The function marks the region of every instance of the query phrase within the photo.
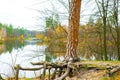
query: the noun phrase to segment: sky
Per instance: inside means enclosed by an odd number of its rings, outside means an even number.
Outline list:
[[[30,8],[37,8],[37,6],[34,6],[39,4],[36,4],[46,0],[38,0],[40,1],[36,0],[0,0],[0,22],[2,23],[15,25],[13,26],[17,27],[19,26],[25,28],[25,29],[34,30],[43,29],[41,28],[36,28],[39,27],[34,25],[36,25],[38,20],[35,18],[39,15],[37,11],[29,9]],[[45,9],[45,4],[40,4],[39,6],[39,10],[40,8],[43,9],[42,7],[44,6]]]
[[[54,1],[53,2],[57,0],[0,0],[0,22],[3,23],[7,24],[11,24],[15,27],[18,27],[19,26],[29,30],[37,30],[41,31],[44,30],[44,20],[39,20],[38,18],[42,16],[44,16],[35,10],[33,9],[36,9],[41,11],[48,10],[46,9],[56,11],[60,12],[58,11],[63,11],[63,13],[65,9],[61,6],[59,5],[61,4],[56,2],[54,5],[55,5],[54,10],[53,7],[50,1]],[[84,8],[82,8],[83,10],[81,11],[85,14],[83,15],[88,15],[85,13],[89,13],[88,9],[87,11],[86,9],[84,13]],[[62,23],[66,24],[67,22],[65,20],[61,20],[61,24]],[[88,19],[88,16],[87,17]],[[84,19],[85,21],[85,18]]]

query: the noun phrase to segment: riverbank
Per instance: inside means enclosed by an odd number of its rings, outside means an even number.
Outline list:
[[[67,75],[66,80],[119,80],[120,78],[120,61],[81,61],[74,64],[78,64],[81,65],[79,69],[75,70],[77,69],[73,69],[76,71],[74,71],[74,75],[73,75],[70,77],[68,77]],[[41,77],[37,77],[35,78],[22,78],[18,80],[43,80],[39,78]],[[49,80],[49,76],[47,75],[45,77],[46,79],[44,80]],[[13,79],[5,79],[8,80],[15,80]],[[53,74],[49,75],[52,77]],[[110,69],[110,73],[108,72]],[[58,74],[55,75],[58,76]],[[48,74],[47,72],[46,74]],[[51,80],[53,80],[52,78]]]

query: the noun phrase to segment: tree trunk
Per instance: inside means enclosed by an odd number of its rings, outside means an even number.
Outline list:
[[[118,11],[119,5],[119,0],[114,0],[113,3],[114,1],[114,6],[113,10],[114,8],[113,12],[114,18],[113,16],[115,28],[117,36],[116,42],[117,52],[118,56],[118,60],[120,60],[120,30],[118,22],[119,21],[118,17],[119,9]]]
[[[66,47],[67,47],[67,50],[65,56],[65,60],[69,61],[69,60],[73,59],[71,60],[75,61],[79,60],[77,53],[78,39],[79,25],[80,17],[80,13],[81,1],[83,0],[71,0],[70,4],[69,19],[68,34],[68,38],[66,39],[68,39]]]

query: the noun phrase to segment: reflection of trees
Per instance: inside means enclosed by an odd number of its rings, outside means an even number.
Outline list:
[[[57,57],[56,55],[51,52],[47,52],[46,54],[45,61],[49,62],[53,62]]]
[[[18,48],[22,48],[24,45],[23,41],[16,40],[12,41],[14,40],[10,41],[6,41],[5,43],[6,49],[6,51],[9,51],[11,53],[13,49],[13,48],[18,49]]]
[[[63,54],[66,52],[66,43],[62,41],[58,40],[55,41],[50,43],[48,47],[46,48],[46,52],[49,52],[49,54],[59,57],[64,55]]]
[[[65,52],[66,47],[65,44],[66,43],[60,42],[54,42],[56,43],[51,43],[47,49],[45,50],[52,52],[50,51],[55,52]]]
[[[0,44],[0,55],[1,53],[6,51],[6,48],[4,44]]]

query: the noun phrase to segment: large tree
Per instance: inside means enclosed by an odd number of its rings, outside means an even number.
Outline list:
[[[80,19],[80,15],[81,1],[83,0],[70,0],[69,3],[70,8],[69,6],[70,10],[69,8],[69,18],[68,33],[68,37],[67,46],[66,44],[67,50],[65,55],[65,59],[68,61],[72,59],[72,61],[78,61],[79,59],[77,53],[78,39],[79,25]]]

